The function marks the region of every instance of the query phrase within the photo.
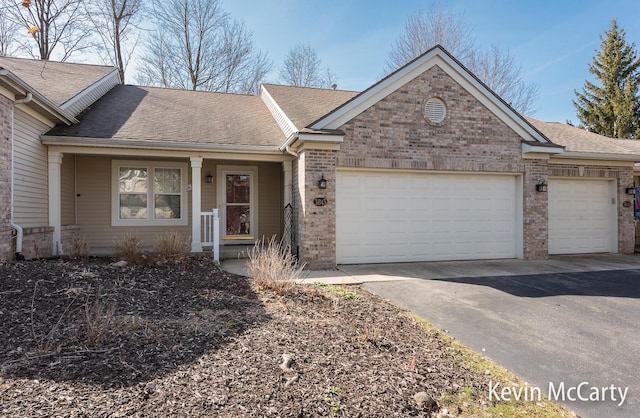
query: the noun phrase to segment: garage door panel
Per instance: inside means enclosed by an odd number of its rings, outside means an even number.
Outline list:
[[[610,195],[611,181],[602,180],[550,179],[549,184],[549,254],[560,254],[610,252],[615,251],[615,239],[617,232],[615,225],[615,206],[611,201]]]
[[[337,209],[337,227],[336,242],[338,263],[352,263],[449,260],[492,258],[515,258],[515,240],[516,176],[510,176],[396,173],[352,172],[338,172],[336,201]],[[357,219],[358,228],[345,228],[344,223]],[[362,189],[342,188],[343,184],[350,185],[359,184]],[[368,234],[368,230],[379,231],[376,235]]]

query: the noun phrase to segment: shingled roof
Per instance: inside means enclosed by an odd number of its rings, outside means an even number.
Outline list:
[[[528,121],[556,144],[564,146],[566,151],[576,153],[607,154],[630,155],[628,156],[637,155],[640,160],[640,144],[635,145],[635,141],[614,139],[591,132],[566,124],[554,122],[544,122],[531,118],[527,118]]]
[[[200,148],[214,147],[218,145],[227,145],[243,147],[262,147],[276,150],[285,137],[259,96],[253,96],[125,85],[118,85],[78,117],[80,123],[72,126],[58,127],[47,133],[46,137],[71,137],[89,141],[93,138],[113,140],[114,146],[118,143],[143,145],[164,144],[168,146],[191,144]]]
[[[62,105],[89,87],[117,69],[110,66],[91,65],[17,58],[0,57],[0,67],[5,69],[15,74],[58,106]]]
[[[324,116],[358,95],[361,92],[315,88],[287,86],[270,84],[264,84],[263,86],[282,110],[296,127],[300,132],[321,117]]]

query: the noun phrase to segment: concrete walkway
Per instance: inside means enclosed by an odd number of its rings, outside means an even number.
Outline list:
[[[335,270],[305,270],[305,274],[301,282],[306,283],[320,282],[325,284],[342,285],[351,285],[374,282],[395,281],[401,280],[507,276],[554,273],[640,269],[640,255],[600,254],[583,255],[553,256],[546,260],[522,260],[518,259],[430,262],[375,264],[351,265],[341,265]],[[246,259],[230,259],[221,261],[221,267],[225,270],[235,274],[247,276]]]

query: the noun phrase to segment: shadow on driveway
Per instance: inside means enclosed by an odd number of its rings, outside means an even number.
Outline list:
[[[616,270],[611,271],[559,273],[553,274],[538,274],[518,276],[478,277],[449,278],[429,279],[431,280],[483,286],[487,286],[515,296],[531,298],[536,298],[563,295],[619,297],[630,298],[640,298],[640,270]]]

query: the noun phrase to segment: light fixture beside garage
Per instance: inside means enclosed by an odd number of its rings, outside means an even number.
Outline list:
[[[322,176],[320,180],[318,180],[318,187],[321,189],[326,189],[327,187],[327,181],[324,177],[324,174],[322,174]]]
[[[539,192],[547,192],[547,188],[548,188],[547,184],[543,179],[539,179],[537,184],[536,185],[536,191]]]

